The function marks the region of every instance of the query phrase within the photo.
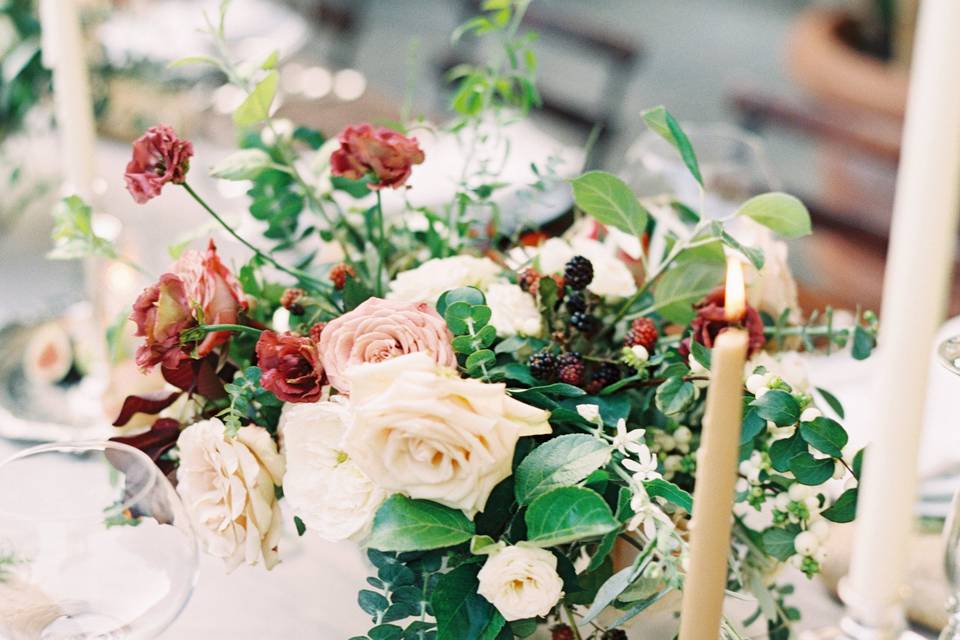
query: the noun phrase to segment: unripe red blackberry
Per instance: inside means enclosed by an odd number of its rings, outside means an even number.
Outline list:
[[[621,375],[619,367],[611,363],[602,363],[591,376],[591,380],[587,387],[587,391],[592,394],[597,393],[607,386],[620,380]]]
[[[554,378],[557,372],[557,362],[555,356],[547,351],[540,351],[535,353],[529,358],[528,363],[531,374],[537,379],[548,381]]]
[[[566,264],[564,270],[564,280],[566,285],[575,290],[583,290],[592,282],[594,275],[594,271],[592,263],[585,257],[578,255],[571,258]]]
[[[573,327],[582,333],[587,334],[593,333],[598,327],[598,321],[596,317],[586,312],[576,312],[571,315],[569,321]]]
[[[557,360],[558,375],[559,381],[576,386],[582,383],[584,371],[584,366],[581,355],[575,352],[562,354]]]
[[[312,326],[309,331],[309,336],[313,342],[318,343],[322,332],[326,325],[326,323],[320,322],[322,323],[317,323]]]
[[[551,640],[574,640],[575,636],[574,636],[572,628],[564,624],[560,624],[551,628]]]
[[[355,270],[352,266],[345,263],[339,263],[333,267],[329,273],[329,278],[333,283],[335,289],[340,290],[344,288],[348,277],[352,278],[356,276]]]
[[[652,354],[659,335],[655,324],[651,319],[642,317],[634,320],[631,325],[624,338],[624,346],[631,347],[639,345],[644,347],[648,352]]]
[[[541,276],[535,269],[527,268],[518,276],[518,283],[522,290],[535,295],[537,291],[537,286]]]
[[[294,315],[302,315],[305,311],[303,307],[299,302],[305,295],[305,290],[298,288],[286,288],[281,297],[280,302],[281,306],[289,311]]]

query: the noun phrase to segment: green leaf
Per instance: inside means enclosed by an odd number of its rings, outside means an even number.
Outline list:
[[[824,389],[819,387],[814,387],[835,414],[843,420],[845,417],[845,412],[842,404],[836,396]]]
[[[586,625],[608,608],[617,598],[622,593],[630,586],[636,576],[637,570],[634,566],[630,566],[614,574],[600,587],[592,604],[586,613],[582,616],[582,623]]]
[[[571,434],[557,437],[539,446],[522,461],[515,471],[515,493],[517,501],[522,505],[527,505],[547,493],[559,487],[573,485],[582,481],[593,471],[604,466],[610,459],[611,447],[597,438],[586,434]]]
[[[834,460],[830,458],[820,459],[814,458],[809,452],[800,452],[791,459],[789,465],[789,469],[794,475],[798,482],[805,485],[814,486],[822,484],[831,478],[835,470],[835,464]]]
[[[547,395],[551,395],[556,397],[569,398],[584,396],[586,393],[583,389],[566,383],[554,383],[552,384],[532,387],[528,389],[515,390],[511,390],[513,396],[521,395],[526,392],[538,392]]]
[[[858,489],[854,487],[843,492],[835,502],[821,513],[823,517],[833,522],[840,523],[846,523],[855,520],[858,496]]]
[[[369,630],[368,635],[371,640],[401,640],[403,632],[402,628],[398,626],[390,624],[381,624]]]
[[[812,421],[801,423],[799,429],[801,435],[806,442],[816,449],[835,458],[842,458],[842,448],[848,443],[848,435],[841,425],[832,419],[824,417],[818,417]]]
[[[669,321],[684,324],[694,316],[692,305],[708,294],[723,281],[724,267],[720,262],[710,262],[688,262],[668,270],[659,280],[654,293],[655,303],[660,314]]]
[[[471,305],[462,301],[458,301],[452,303],[447,306],[443,315],[446,322],[449,328],[454,335],[463,335],[469,333],[469,327],[466,320],[471,317]]]
[[[96,234],[93,228],[91,207],[77,196],[71,195],[58,202],[53,211],[54,223],[51,237],[55,247],[46,255],[48,259],[68,260],[94,256],[114,259],[118,255],[112,243]]]
[[[758,248],[748,247],[739,242],[739,241],[725,230],[720,233],[724,244],[735,250],[748,259],[757,270],[763,269],[765,258],[763,250]]]
[[[779,426],[788,426],[796,424],[801,413],[799,404],[790,393],[779,389],[773,389],[751,403],[761,418],[772,421]]]
[[[649,215],[630,188],[621,180],[609,173],[598,171],[590,171],[572,181],[574,199],[577,206],[601,223],[613,226],[625,232],[638,237],[644,233]]]
[[[205,55],[193,55],[180,58],[169,63],[167,67],[171,69],[197,64],[209,64],[218,68],[222,68],[221,62],[217,59],[211,56]]]
[[[619,527],[609,507],[600,495],[589,489],[578,487],[561,487],[539,497],[531,503],[525,515],[529,542],[538,546],[547,547],[559,545],[586,538],[599,537]]]
[[[487,306],[483,305],[475,305],[471,307],[471,318],[473,322],[473,329],[475,333],[487,325],[492,315],[491,309]]]
[[[303,536],[306,530],[306,526],[300,517],[295,515],[293,519],[298,536]]]
[[[272,158],[267,152],[258,148],[242,149],[231,154],[215,165],[210,172],[211,176],[227,180],[251,180],[255,178],[272,164]]]
[[[261,65],[261,69],[267,70],[271,70],[276,68],[279,60],[279,51],[275,50],[271,52]]]
[[[854,329],[851,351],[852,357],[857,360],[863,360],[869,357],[873,350],[876,344],[876,339],[859,324]]]
[[[383,595],[369,590],[361,590],[358,595],[358,603],[361,609],[375,619],[384,611],[388,608],[389,603]]]
[[[663,138],[678,150],[686,166],[696,180],[702,187],[703,181],[696,156],[691,143],[689,139],[676,120],[662,105],[643,112],[642,116],[648,127]]]
[[[690,382],[678,376],[669,378],[656,389],[655,402],[658,409],[668,416],[679,414],[688,408],[696,398],[697,392],[695,386]]]
[[[491,364],[495,361],[496,357],[493,351],[486,349],[484,349],[473,353],[466,359],[465,366],[468,370]]]
[[[708,370],[711,368],[712,360],[712,350],[695,340],[690,340],[690,350],[693,357],[698,363]]]
[[[271,71],[258,83],[254,89],[234,112],[233,117],[234,124],[239,127],[251,126],[268,118],[270,114],[270,109],[276,93],[279,75],[276,71]]]
[[[346,277],[345,284],[342,294],[345,310],[349,311],[354,309],[372,296],[373,292],[360,280],[354,277]]]
[[[691,494],[673,483],[663,479],[656,479],[644,482],[644,487],[650,497],[660,497],[692,514],[693,510],[693,498]]]
[[[457,302],[464,302],[471,306],[476,305],[484,305],[486,301],[483,292],[475,287],[463,287],[455,289],[449,290],[441,294],[436,305],[437,311],[441,316],[445,315],[447,307]]]
[[[491,640],[495,638],[506,622],[488,601],[477,593],[479,586],[477,578],[479,567],[474,564],[464,564],[441,576],[431,596],[431,603],[437,622],[437,640]]]
[[[736,214],[749,217],[757,222],[786,237],[793,238],[809,235],[812,231],[810,215],[806,207],[798,198],[782,192],[770,192],[753,197],[742,205]]]
[[[462,512],[436,503],[424,500],[414,500],[396,493],[385,501],[376,514],[371,535],[367,543],[369,547],[383,551],[420,551],[451,546],[467,541],[475,534],[475,526]]]
[[[740,443],[742,445],[748,443],[765,429],[766,425],[766,420],[759,416],[755,408],[751,408],[744,413],[742,425]]]
[[[776,470],[783,473],[789,470],[790,460],[800,453],[807,451],[807,445],[798,432],[791,437],[775,441],[770,447],[769,452],[771,460],[771,466]]]
[[[794,539],[799,532],[799,528],[795,526],[785,528],[770,528],[764,531],[762,535],[762,544],[767,553],[781,561],[785,561],[795,554]]]

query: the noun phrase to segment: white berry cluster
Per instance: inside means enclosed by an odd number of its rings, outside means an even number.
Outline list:
[[[652,448],[656,453],[662,465],[664,479],[671,480],[679,473],[693,473],[695,466],[695,456],[690,452],[693,441],[693,433],[689,427],[681,425],[672,432],[661,430],[654,433]]]
[[[788,559],[791,565],[811,576],[819,572],[821,563],[826,559],[826,549],[825,544],[829,535],[829,524],[820,514],[827,507],[826,500],[814,488],[799,484],[793,484],[787,492],[778,494],[774,500],[774,522],[779,524],[788,523],[801,526],[805,529],[796,535],[794,542],[795,554]]]

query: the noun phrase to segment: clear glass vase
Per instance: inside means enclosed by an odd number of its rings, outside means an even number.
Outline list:
[[[173,487],[154,462],[140,451],[112,441],[45,445],[23,451],[0,464],[0,639],[61,639],[154,638],[175,619],[190,597],[197,573],[197,545],[189,519]]]

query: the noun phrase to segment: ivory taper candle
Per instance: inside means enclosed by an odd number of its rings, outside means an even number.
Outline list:
[[[748,347],[748,333],[741,328],[729,328],[718,336],[713,347],[709,385],[701,444],[698,452],[697,479],[694,495],[694,512],[690,526],[689,565],[684,581],[679,640],[714,640],[719,637],[726,582],[742,416],[743,374]],[[728,320],[742,319],[745,309],[745,296],[742,269],[739,259],[733,258],[728,263],[725,308]]]
[[[95,132],[93,110],[86,59],[76,0],[40,0],[40,14],[42,33],[43,64],[52,70],[54,91],[55,113],[61,145],[61,157],[65,194],[76,194],[89,200],[95,173]]]
[[[887,626],[900,608],[916,491],[917,457],[930,356],[936,331],[943,318],[954,253],[960,195],[960,81],[960,40],[956,32],[960,25],[960,2],[956,0],[926,0],[921,3],[884,284],[876,380],[873,396],[878,399],[870,426],[873,437],[866,454],[857,517],[857,529],[850,571],[842,592],[852,618],[870,626]]]

